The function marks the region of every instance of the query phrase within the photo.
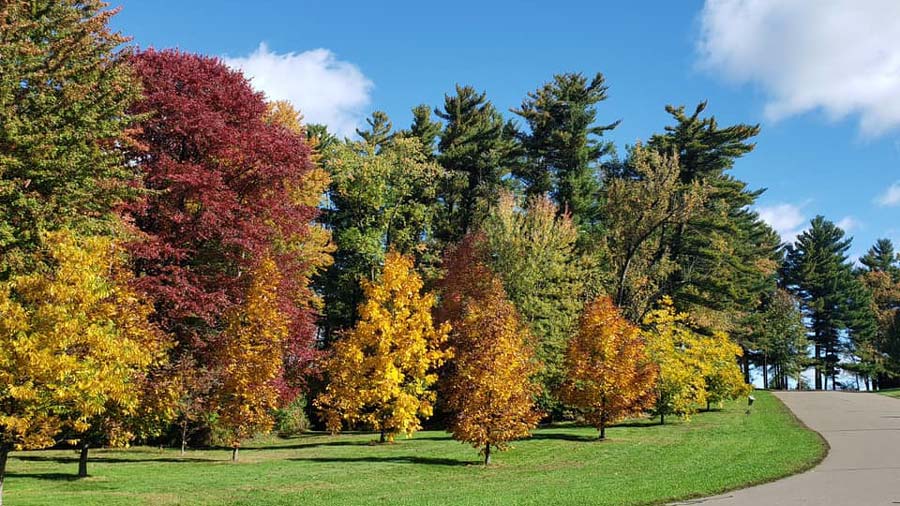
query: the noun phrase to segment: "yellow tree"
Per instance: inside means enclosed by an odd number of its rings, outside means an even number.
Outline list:
[[[238,309],[228,316],[228,322],[216,352],[218,356],[215,361],[221,369],[216,373],[217,383],[214,394],[218,428],[226,433],[232,448],[232,460],[236,460],[241,442],[255,434],[270,431],[274,421],[272,413],[278,407],[279,395],[277,382],[283,363],[283,344],[288,335],[288,318],[279,310],[277,292],[280,280],[280,275],[274,261],[266,257],[257,266],[244,302]]]
[[[566,380],[561,391],[563,402],[584,412],[587,421],[599,429],[599,440],[605,439],[605,427],[629,416],[640,414],[654,405],[654,387],[657,379],[656,368],[646,355],[644,338],[636,327],[623,317],[609,296],[603,296],[586,305],[576,334],[569,340],[565,357]]]
[[[139,414],[139,399],[146,371],[164,358],[168,343],[164,335],[148,322],[153,307],[130,289],[131,279],[120,251],[109,238],[97,237],[80,238],[66,231],[45,234],[42,242],[48,246],[41,263],[48,267],[26,275],[14,275],[0,284],[0,494],[7,455],[11,449],[38,448],[53,445],[62,430],[81,435],[79,475],[87,475],[88,435],[102,429],[111,444],[126,444],[131,436],[124,419]]]
[[[481,449],[485,464],[490,464],[492,449],[506,450],[510,441],[527,437],[541,418],[541,414],[535,407],[535,399],[541,388],[533,379],[540,369],[528,344],[529,334],[513,304],[508,300],[501,281],[478,259],[473,237],[469,237],[448,256],[445,265],[448,271],[444,282],[444,305],[442,312],[452,325],[450,341],[454,356],[443,386],[447,406],[453,414],[450,425],[453,437]]]
[[[705,372],[704,376],[707,395],[707,411],[712,404],[720,404],[725,400],[738,398],[749,394],[752,387],[744,381],[744,376],[737,361],[742,355],[742,350],[740,346],[733,342],[727,333],[716,331],[710,336],[703,336],[692,349],[704,366]]]
[[[341,429],[343,421],[352,426],[362,422],[380,433],[380,442],[393,441],[394,435],[401,432],[409,436],[420,428],[420,419],[432,416],[435,395],[431,388],[437,379],[435,371],[450,355],[444,348],[450,325],[434,325],[431,312],[436,302],[432,293],[422,294],[423,282],[415,270],[412,258],[393,252],[387,254],[379,282],[362,282],[365,300],[359,307],[360,319],[354,328],[336,342],[325,367],[330,381],[325,391],[314,403],[323,413],[329,430],[336,433]]]
[[[658,308],[648,313],[644,321],[648,329],[644,332],[649,357],[657,365],[656,398],[655,413],[660,416],[660,422],[664,423],[666,414],[676,414],[686,417],[693,413],[707,401],[706,374],[708,367],[699,351],[703,337],[694,331],[688,314],[676,311],[670,298],[666,296],[662,300]]]

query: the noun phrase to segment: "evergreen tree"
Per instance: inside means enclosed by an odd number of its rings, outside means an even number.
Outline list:
[[[698,105],[693,114],[687,116],[683,107],[665,107],[675,120],[675,125],[666,127],[666,133],[652,136],[648,146],[663,152],[677,154],[681,170],[679,176],[683,184],[699,182],[708,188],[706,200],[702,208],[685,223],[667,229],[665,243],[676,265],[664,286],[679,308],[689,309],[701,327],[707,329],[717,328],[731,332],[741,341],[740,324],[759,304],[763,295],[774,288],[780,240],[775,232],[750,209],[762,191],[748,189],[747,184],[728,174],[737,159],[753,150],[755,145],[749,141],[759,133],[759,126],[741,124],[720,128],[715,117],[700,117],[706,108],[705,102]]]
[[[599,207],[600,185],[599,160],[613,150],[613,143],[601,141],[602,134],[618,126],[619,121],[606,125],[596,125],[596,105],[607,98],[607,88],[603,74],[597,73],[591,80],[579,73],[556,74],[552,81],[529,93],[519,109],[511,110],[526,121],[530,131],[517,133],[526,153],[526,159],[513,173],[524,182],[528,195],[550,194],[563,212],[569,212],[577,225],[584,231],[589,231],[598,225],[600,216]]]
[[[511,122],[505,122],[502,116],[486,97],[486,93],[478,93],[473,87],[456,85],[456,95],[446,95],[443,109],[435,109],[435,114],[446,122],[438,143],[439,152],[438,161],[451,175],[442,189],[443,210],[437,237],[446,242],[456,242],[479,221],[504,185],[504,179],[517,158],[519,149],[514,137],[515,127]]]
[[[783,283],[797,298],[806,318],[810,321],[809,334],[814,343],[815,357],[815,389],[823,388],[823,374],[826,380],[824,385],[827,389],[827,377],[831,375],[833,388],[837,373],[842,332],[847,330],[859,307],[859,286],[852,274],[852,269],[846,254],[851,244],[851,238],[846,238],[843,230],[820,215],[811,221],[811,227],[802,233],[794,244],[787,246],[785,263],[782,268]]]
[[[363,139],[365,146],[374,152],[379,153],[390,143],[394,136],[392,123],[387,114],[382,111],[375,111],[370,118],[365,119],[370,128],[364,130],[356,129],[356,133]]]
[[[900,253],[896,253],[893,243],[890,239],[883,238],[877,240],[875,244],[870,248],[866,254],[859,259],[859,262],[865,267],[868,272],[883,272],[887,273],[893,278],[900,281]]]
[[[796,299],[784,289],[776,289],[765,297],[759,311],[752,314],[750,325],[753,330],[753,337],[749,345],[755,356],[758,366],[763,370],[763,388],[788,389],[788,378],[799,381],[798,376],[807,367],[809,342],[803,320],[803,315]]]
[[[442,130],[442,124],[438,121],[432,120],[432,110],[427,104],[421,104],[412,109],[413,117],[413,122],[409,131],[404,132],[405,135],[416,137],[419,139],[426,153],[433,158],[435,155],[436,141]]]
[[[115,11],[103,10],[106,4],[99,0],[70,1],[10,0],[0,4],[0,171],[0,277],[33,270],[34,252],[40,247],[42,232],[64,228],[92,234],[112,232],[117,221],[113,209],[133,193],[130,184],[139,177],[133,167],[126,164],[119,148],[130,143],[125,131],[134,119],[125,111],[139,95],[139,88],[124,60],[128,53],[115,50],[128,39],[109,30],[108,24]]]

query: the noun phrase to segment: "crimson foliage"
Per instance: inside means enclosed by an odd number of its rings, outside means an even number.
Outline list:
[[[306,261],[294,245],[301,243],[318,211],[298,201],[294,193],[313,166],[309,147],[301,135],[265,121],[266,102],[239,72],[229,69],[218,59],[170,50],[151,50],[135,53],[131,63],[143,86],[143,98],[129,111],[142,119],[137,137],[140,145],[131,160],[143,170],[146,197],[126,210],[141,236],[130,246],[139,278],[139,287],[155,298],[161,326],[176,336],[182,349],[202,362],[223,328],[223,315],[240,304],[245,296],[253,268],[264,256],[274,259],[281,277],[277,302],[291,322],[282,384],[290,392],[314,358],[313,343],[315,331],[311,292],[306,281]]]

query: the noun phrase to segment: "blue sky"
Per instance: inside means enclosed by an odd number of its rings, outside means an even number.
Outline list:
[[[411,106],[422,103],[438,105],[457,82],[482,88],[502,111],[519,105],[525,94],[561,71],[604,72],[611,97],[599,107],[601,122],[623,121],[610,137],[620,149],[663,129],[670,122],[663,106],[682,103],[691,109],[703,99],[722,125],[738,122],[762,123],[757,149],[738,163],[735,175],[767,191],[758,203],[763,216],[788,239],[818,213],[843,224],[855,238],[852,254],[861,255],[878,237],[889,237],[900,244],[900,2],[888,0],[818,2],[814,0],[756,0],[608,2],[369,2],[190,0],[113,0],[123,8],[113,25],[143,47],[174,48],[230,58],[228,62],[253,76],[253,83],[274,98],[292,99],[312,121],[329,123],[336,130],[347,132],[373,110],[386,110],[398,128],[408,126]]]

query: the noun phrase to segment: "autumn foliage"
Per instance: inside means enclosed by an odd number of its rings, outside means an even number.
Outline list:
[[[529,334],[513,304],[507,298],[502,283],[478,257],[477,237],[469,236],[445,260],[447,275],[443,283],[443,305],[441,313],[451,324],[450,344],[454,354],[442,389],[448,409],[452,412],[450,427],[453,437],[480,449],[486,464],[490,463],[492,449],[506,450],[510,441],[528,437],[542,416],[535,406],[535,398],[540,392],[540,386],[532,379],[540,370],[529,345]]]
[[[604,439],[606,427],[627,417],[639,415],[653,406],[655,399],[654,387],[657,376],[656,366],[650,362],[645,350],[644,338],[637,327],[626,320],[608,295],[597,299],[587,305],[581,318],[577,332],[569,341],[565,356],[566,380],[562,389],[562,398],[566,404],[580,410],[588,423],[598,428],[600,439]]]
[[[0,285],[0,385],[0,444],[3,450],[46,447],[56,443],[56,437],[63,429],[77,437],[97,428],[96,424],[105,420],[108,412],[115,411],[119,417],[101,428],[109,430],[109,443],[116,445],[127,444],[131,438],[130,429],[119,422],[138,411],[144,378],[150,368],[164,359],[168,344],[167,337],[148,321],[153,307],[130,287],[131,276],[124,264],[123,252],[108,238],[96,237],[80,238],[66,231],[57,231],[43,237],[48,249],[42,253],[45,268],[30,274],[14,275]]]
[[[422,294],[423,282],[413,267],[413,259],[391,251],[387,256],[379,281],[363,283],[364,300],[359,309],[360,318],[355,327],[337,341],[326,364],[326,370],[330,381],[326,390],[315,403],[322,410],[329,430],[337,433],[345,422],[351,426],[361,423],[381,433],[381,442],[392,441],[395,434],[403,433],[409,436],[420,428],[420,420],[432,416],[435,394],[431,388],[437,379],[436,371],[449,355],[444,346],[449,328],[448,324],[434,325],[431,312],[436,301],[432,293]]]

